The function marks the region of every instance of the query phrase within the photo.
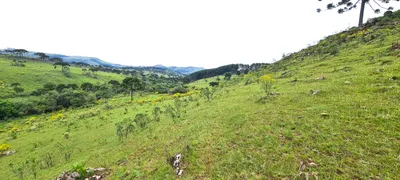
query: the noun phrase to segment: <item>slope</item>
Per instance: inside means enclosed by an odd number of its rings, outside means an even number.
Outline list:
[[[79,85],[85,82],[89,82],[94,84],[101,83],[105,83],[111,80],[116,80],[121,81],[124,77],[123,75],[113,74],[115,73],[97,72],[96,77],[91,76],[87,76],[83,74],[81,68],[71,66],[70,69],[69,77],[65,76],[61,71],[61,67],[54,68],[52,64],[34,60],[28,59],[15,60],[21,61],[25,61],[25,67],[13,66],[12,65],[14,58],[2,55],[0,55],[0,79],[5,85],[9,85],[13,83],[20,83],[22,88],[26,91],[32,91],[42,86],[46,83],[51,82],[58,84],[62,83],[67,84],[75,83]],[[0,91],[2,97],[7,96],[8,93],[3,87]]]
[[[400,129],[400,95],[400,69],[398,37],[400,31],[399,20],[391,20],[363,29],[353,29],[327,38],[318,44],[288,56],[282,60],[258,71],[235,77],[229,81],[222,80],[210,101],[205,100],[206,93],[193,93],[183,96],[140,95],[131,103],[123,96],[104,102],[99,102],[98,106],[88,109],[59,112],[63,118],[54,118],[49,114],[37,117],[39,126],[32,130],[32,125],[26,124],[26,118],[6,123],[1,123],[0,143],[8,142],[17,154],[0,158],[0,166],[5,167],[12,161],[15,168],[0,168],[0,177],[14,179],[18,178],[18,169],[25,173],[26,178],[34,177],[28,166],[22,164],[33,157],[43,165],[36,169],[38,179],[50,179],[69,169],[76,163],[84,161],[87,167],[106,167],[113,171],[108,179],[176,179],[175,171],[165,160],[175,153],[183,153],[183,171],[182,179],[258,179],[305,178],[305,174],[323,179],[399,179]],[[118,140],[115,123],[136,118],[139,113],[151,116],[156,107],[160,107],[162,112],[160,121],[152,120],[142,128],[135,126],[134,131],[122,142]],[[276,81],[273,86],[272,95],[266,96],[257,82],[263,74],[273,74]],[[203,79],[188,85],[194,89],[202,88],[206,80]],[[18,130],[18,138],[8,140],[13,126]],[[180,118],[170,116],[171,106],[182,114]],[[45,166],[49,156],[53,159],[51,166]],[[72,153],[70,159],[65,158],[65,153]],[[208,78],[208,83],[216,78]],[[265,103],[258,103],[261,98]],[[68,131],[68,138],[64,135]]]

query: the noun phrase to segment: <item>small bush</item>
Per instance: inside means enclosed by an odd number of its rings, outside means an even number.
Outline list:
[[[138,114],[135,117],[134,122],[137,123],[135,124],[141,128],[143,128],[147,127],[147,125],[150,121],[148,120],[150,120],[147,114],[140,114],[142,113]]]
[[[55,90],[57,86],[55,83],[49,82],[50,83],[46,83],[43,85],[43,89],[48,91]]]
[[[54,155],[50,153],[45,153],[47,154],[42,155],[41,160],[41,167],[42,169],[46,169],[54,166],[55,164],[54,159],[55,161],[54,156]]]
[[[80,162],[82,163],[77,163],[73,165],[71,170],[72,172],[76,172],[79,173],[80,177],[79,176],[78,180],[82,180],[87,178],[93,175],[94,173],[94,171],[90,169],[88,171],[87,169],[84,162]]]
[[[172,92],[173,94],[180,93],[187,93],[188,91],[186,88],[182,87],[177,87],[179,88],[175,88]]]
[[[128,135],[134,131],[136,126],[135,125],[132,119],[128,118],[125,118],[124,120],[115,124],[118,138],[121,142],[122,141],[128,137]]]
[[[260,78],[261,86],[263,90],[266,94],[268,97],[271,91],[272,87],[272,86],[275,81],[275,80],[272,75],[273,74],[269,74],[265,75],[261,77]]]
[[[153,121],[158,122],[160,121],[161,108],[159,107],[154,107],[153,110]]]
[[[10,149],[12,147],[8,144],[4,144],[0,145],[0,154]]]

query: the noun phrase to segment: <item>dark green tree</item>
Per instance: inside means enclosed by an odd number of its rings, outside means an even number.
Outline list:
[[[107,83],[110,84],[113,86],[120,86],[120,82],[116,80],[111,80]]]
[[[38,57],[40,60],[44,61],[48,59],[50,57],[44,53],[40,52],[36,52],[36,53],[33,54]]]
[[[375,13],[379,13],[382,11],[379,9],[384,9],[388,11],[392,11],[394,7],[383,7],[382,4],[387,4],[391,2],[391,1],[395,1],[399,2],[400,0],[340,0],[340,1],[335,4],[336,3],[328,3],[327,6],[327,10],[338,9],[338,13],[341,14],[356,8],[359,4],[361,6],[360,9],[359,22],[358,26],[362,28],[363,23],[365,6],[368,5]],[[318,10],[317,8],[317,12],[323,11],[319,8]],[[380,8],[376,8],[377,5]],[[373,2],[373,5],[370,3]],[[317,1],[321,1],[323,0],[319,0]]]
[[[86,82],[81,85],[81,89],[87,92],[90,92],[88,91],[92,90],[93,86],[94,85],[88,82]]]
[[[49,91],[51,90],[55,90],[57,85],[55,83],[49,82],[50,83],[45,83],[43,86],[43,88]]]
[[[24,49],[14,49],[13,51],[13,55],[14,54],[18,56],[23,57],[27,52],[28,54],[28,51]]]
[[[77,84],[67,84],[67,88],[71,88],[71,89],[75,90],[79,88]]]
[[[133,98],[133,93],[134,91],[143,90],[144,88],[144,83],[139,79],[135,77],[136,78],[130,77],[128,77],[124,79],[122,83],[123,87],[129,90],[131,99],[132,102]]]
[[[62,72],[69,72],[69,68],[70,64],[65,62],[57,62],[53,64],[55,65],[54,66],[60,65],[62,68],[61,67]]]
[[[14,87],[13,90],[17,93],[19,94],[20,93],[24,92],[24,89],[23,88],[18,86],[19,87]]]
[[[226,80],[230,80],[232,75],[232,73],[230,72],[226,72],[224,75],[224,79]]]
[[[56,91],[60,93],[64,90],[62,89],[68,88],[68,86],[64,84],[58,84],[56,87]]]

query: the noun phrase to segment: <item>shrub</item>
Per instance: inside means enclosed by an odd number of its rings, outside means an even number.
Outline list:
[[[181,111],[182,103],[179,99],[175,99],[174,102],[174,106],[170,105],[167,105],[166,108],[166,114],[167,112],[174,121],[176,120],[176,119],[181,117]]]
[[[64,115],[62,113],[59,113],[51,115],[50,120],[53,121],[59,120],[64,118]]]
[[[209,85],[210,86],[212,87],[220,85],[219,84],[219,82],[210,82]]]
[[[17,139],[18,132],[20,129],[16,126],[15,126],[9,131],[10,135],[9,133],[11,139]]]
[[[41,162],[41,168],[44,169],[52,167],[55,165],[54,159],[54,155],[50,153],[45,153],[47,154],[42,155],[41,160],[42,164]]]
[[[159,107],[154,107],[153,110],[153,121],[158,122],[160,121],[161,108]]]
[[[4,144],[0,145],[0,154],[10,149],[12,147],[8,144]]]
[[[261,85],[264,92],[268,95],[270,94],[272,87],[272,86],[275,81],[275,80],[272,75],[273,74],[269,74],[265,75],[261,77],[260,78]]]
[[[228,72],[227,71],[224,75],[224,79],[226,80],[230,80],[232,75],[232,73]]]
[[[89,83],[90,82],[86,82],[81,85],[81,89],[87,92],[91,91],[93,88],[93,84]]]
[[[140,114],[142,113],[138,114],[135,117],[134,122],[137,123],[135,124],[141,128],[145,128],[149,122],[150,119],[149,118],[147,114]]]
[[[31,95],[35,96],[39,96],[47,93],[48,91],[48,90],[44,88],[40,88],[31,92]]]
[[[175,88],[172,92],[173,94],[180,93],[187,93],[188,91],[186,88],[182,87],[179,87]]]
[[[133,132],[135,128],[135,125],[133,121],[129,118],[125,118],[124,120],[115,124],[118,138],[121,142],[122,141],[127,138],[129,134]]]
[[[67,84],[67,88],[70,88],[74,90],[78,89],[80,87],[76,84]]]
[[[73,150],[70,145],[68,145],[58,142],[56,145],[56,146],[64,156],[64,160],[67,161],[69,161],[73,152]]]
[[[14,116],[15,115],[14,108],[13,104],[11,102],[5,101],[1,101],[0,99],[0,120],[4,120]]]
[[[25,121],[25,124],[30,125],[38,121],[38,118],[34,116],[32,117],[31,117]]]
[[[55,90],[57,86],[55,83],[49,82],[50,83],[46,83],[43,85],[43,89],[47,90],[48,91]]]
[[[67,85],[63,84],[58,84],[56,87],[56,91],[60,93],[66,88],[67,88]]]
[[[76,179],[81,180],[86,179],[94,174],[94,171],[92,169],[88,169],[85,167],[85,163],[83,162],[79,163],[77,163],[73,165],[71,170],[72,172],[76,172],[79,173],[80,177]]]
[[[37,107],[37,103],[33,101],[29,101],[24,99],[24,100],[17,101],[13,103],[14,111],[17,117],[18,116],[19,116],[31,114],[35,114],[39,113],[39,111]]]
[[[203,88],[201,91],[201,95],[208,101],[211,101],[215,92],[216,92],[217,88],[213,87],[215,88],[211,88],[205,87],[207,88]]]
[[[31,179],[37,179],[37,167],[40,162],[39,162],[34,158],[30,158],[30,159],[23,161],[25,162],[15,163],[10,163],[9,166],[12,173],[20,179],[26,179],[24,178]]]

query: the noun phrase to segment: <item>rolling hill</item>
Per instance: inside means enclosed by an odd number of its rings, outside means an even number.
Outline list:
[[[57,57],[58,58],[62,58],[64,62],[71,63],[83,63],[88,64],[94,66],[99,66],[115,68],[129,68],[138,70],[149,69],[154,69],[158,71],[163,71],[167,72],[170,71],[176,74],[181,75],[186,75],[204,69],[203,67],[194,67],[190,66],[188,67],[166,66],[161,65],[149,66],[131,66],[123,65],[107,62],[95,57],[75,56],[69,56],[60,54],[56,54],[48,53],[50,54],[46,54],[51,58]],[[25,54],[26,57],[36,58],[35,53],[30,51]],[[7,54],[5,50],[13,50],[13,48],[9,48],[4,50],[0,50],[0,54]]]
[[[389,17],[382,17],[375,23],[362,28],[353,28],[323,39],[319,43],[287,56],[279,61],[249,73],[233,76],[231,80],[220,80],[220,86],[212,88],[207,85],[212,81],[217,81],[216,77],[198,80],[187,85],[191,91],[185,94],[165,95],[156,94],[136,95],[134,101],[122,96],[100,102],[95,106],[83,109],[72,109],[30,117],[19,118],[6,122],[0,122],[0,143],[8,143],[16,151],[13,155],[1,157],[0,177],[11,179],[23,178],[53,179],[64,171],[101,167],[109,169],[107,179],[303,179],[307,178],[332,179],[399,179],[400,113],[400,44],[400,10]],[[178,165],[183,171],[182,177],[177,177],[175,168],[171,167],[170,160],[176,154],[182,155],[182,162]],[[260,87],[264,84],[271,85],[271,89]]]

